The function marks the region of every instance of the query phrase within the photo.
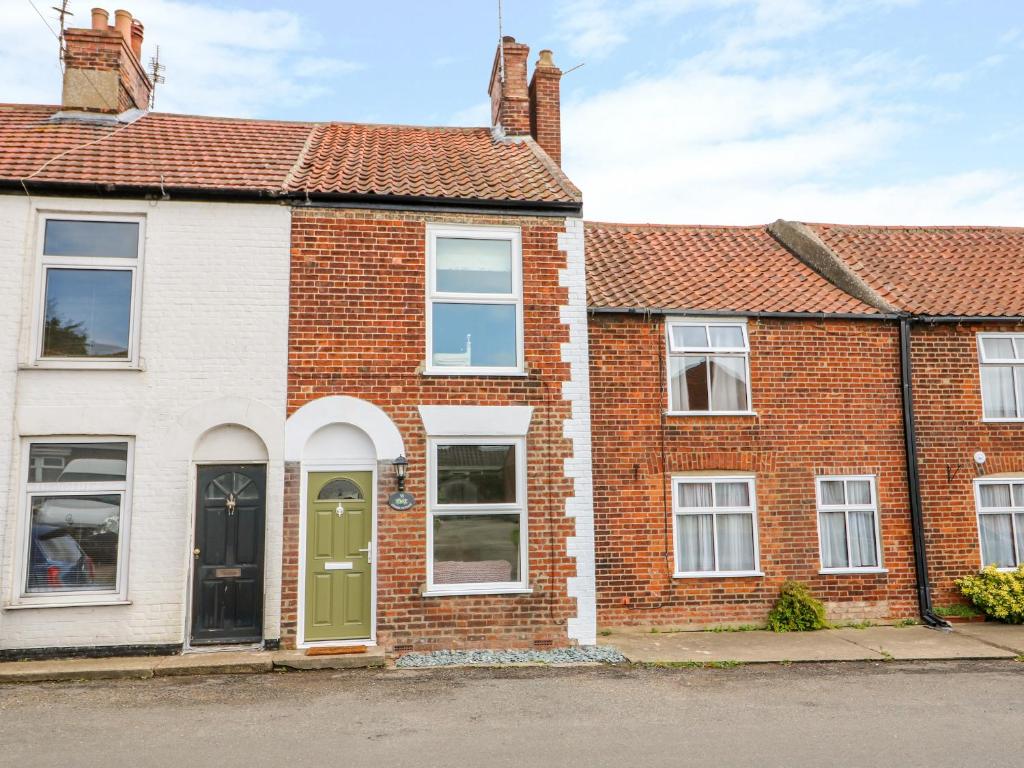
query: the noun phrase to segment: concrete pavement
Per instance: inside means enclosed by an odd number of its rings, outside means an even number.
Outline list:
[[[70,765],[80,768],[141,765],[147,768],[353,765],[413,768],[467,766],[486,768],[567,766],[652,768],[878,766],[930,768],[1016,764],[1024,749],[1024,664],[1012,660],[957,662],[850,662],[842,664],[747,665],[728,669],[677,669],[629,667],[403,670],[185,677],[0,686],[0,735],[4,765],[32,768]]]
[[[220,674],[248,674],[269,672],[275,669],[307,670],[316,669],[347,669],[385,666],[384,649],[370,648],[365,653],[330,656],[307,656],[301,651],[202,652],[171,656],[119,657],[88,659],[62,659],[43,661],[0,662],[0,683],[25,682],[116,679],[132,678],[141,679],[169,676],[186,676]]]
[[[735,662],[751,663],[837,661],[1005,659],[1012,659],[1024,652],[1024,626],[981,624],[956,625],[953,631],[945,632],[918,626],[877,626],[804,632],[778,633],[762,630],[723,632],[653,632],[643,628],[615,630],[599,638],[601,643],[614,646],[633,663],[689,664]]]

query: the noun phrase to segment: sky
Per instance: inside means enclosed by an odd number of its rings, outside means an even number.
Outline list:
[[[1024,225],[1024,1],[1009,0],[504,0],[503,31],[531,46],[531,65],[540,49],[551,48],[563,76],[563,168],[583,192],[586,217],[606,221],[724,224],[766,223],[778,218],[849,223]],[[146,25],[145,60],[159,47],[168,80],[158,88],[156,107],[162,111],[298,120],[332,120],[437,125],[485,125],[490,121],[486,91],[498,33],[497,0],[387,0],[371,3],[343,0],[118,0]],[[56,41],[33,6],[53,25],[52,0],[0,0],[0,102],[57,103],[61,92]],[[86,26],[94,0],[71,0],[72,26]]]

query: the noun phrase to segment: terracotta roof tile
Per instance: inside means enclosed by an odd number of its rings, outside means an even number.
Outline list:
[[[790,254],[762,227],[632,225],[589,222],[585,223],[588,295],[589,306],[599,308],[648,308],[717,311],[879,314],[876,310],[840,290]]]
[[[1024,229],[989,227],[899,227],[808,224],[842,261],[892,305],[910,313],[937,316],[1024,316]]]
[[[99,125],[77,121],[54,122],[49,119],[59,108],[51,105],[0,105],[0,180],[75,183],[189,190],[217,190],[277,195],[288,193],[332,194],[339,193],[390,195],[508,202],[579,204],[581,197],[578,191],[531,139],[496,141],[487,128],[470,129],[266,121],[150,113],[127,125]]]
[[[548,161],[532,139],[496,141],[488,128],[433,128],[409,126],[332,123],[324,126],[317,138],[301,175],[293,181],[293,187],[324,192],[495,200],[512,200],[552,202],[577,202],[580,198],[578,190]]]

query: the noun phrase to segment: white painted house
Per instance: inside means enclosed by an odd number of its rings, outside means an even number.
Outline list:
[[[64,102],[61,107],[0,107],[0,145],[19,149],[0,200],[0,653],[111,646],[168,651],[232,637],[261,642],[279,635],[282,468],[286,381],[290,211],[280,203],[188,200],[189,188],[220,183],[255,197],[274,183],[253,177],[253,167],[274,173],[230,121],[180,120],[147,114],[149,85],[138,63],[138,50],[119,15],[118,27],[68,31]],[[204,552],[196,552],[198,518],[210,548],[238,559],[214,582]],[[283,128],[284,140],[272,150],[283,167],[293,162],[307,130]],[[198,506],[216,497],[224,513],[201,515]],[[82,61],[100,56],[111,62],[105,71]]]

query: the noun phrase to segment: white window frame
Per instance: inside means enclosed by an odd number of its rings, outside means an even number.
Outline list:
[[[979,358],[979,386],[981,390],[982,408],[982,421],[994,423],[1019,423],[1024,422],[1024,402],[1017,401],[1017,394],[1020,390],[1020,381],[1024,376],[1024,333],[1000,332],[983,332],[977,334],[977,343]],[[990,417],[986,415],[987,411],[982,378],[982,371],[987,367],[1011,367],[1017,417]],[[990,357],[986,354],[983,342],[987,338],[1010,339],[1022,357],[1013,359]]]
[[[750,474],[728,475],[672,475],[672,498],[673,578],[708,578],[763,577],[764,573],[760,567],[759,534],[756,489],[756,477]],[[752,518],[753,550],[754,569],[743,571],[724,571],[719,569],[717,516],[732,513],[750,514]],[[679,533],[678,517],[684,516],[712,514],[713,524],[713,545],[716,570],[710,571],[684,571],[680,570]],[[750,501],[749,507],[681,507],[679,489],[682,484],[699,484],[717,482],[747,482]]]
[[[101,436],[61,435],[63,436],[22,437],[18,548],[15,557],[12,601],[8,608],[57,607],[84,605],[115,605],[128,603],[128,553],[132,512],[132,481],[134,469],[134,438],[129,436]],[[27,590],[31,540],[31,499],[35,496],[85,495],[121,495],[115,589],[108,590],[82,590],[46,593],[29,593]],[[126,479],[122,481],[39,483],[28,481],[31,445],[73,443],[107,443],[111,442],[127,443]]]
[[[437,437],[428,439],[427,462],[427,521],[426,541],[427,589],[423,596],[530,593],[528,577],[529,549],[526,465],[526,441],[524,437],[496,437],[492,436],[464,437]],[[434,548],[433,535],[435,514],[444,515],[479,515],[518,514],[520,518],[519,567],[519,581],[513,582],[446,584],[434,584],[433,577]],[[512,503],[482,504],[437,504],[437,446],[442,445],[458,445],[514,445],[516,457],[516,501]]]
[[[665,340],[667,353],[665,361],[667,409],[667,415],[680,416],[716,416],[757,415],[753,409],[750,367],[750,348],[747,323],[746,318],[723,319],[688,317],[668,317],[665,322]],[[743,410],[675,410],[672,401],[672,358],[686,355],[699,355],[743,358],[745,369],[747,408]],[[672,328],[681,326],[704,327],[710,344],[710,327],[733,327],[740,328],[744,342],[743,347],[693,347],[677,346],[673,341]],[[708,387],[709,407],[711,394],[710,373],[711,366],[708,365]]]
[[[819,546],[819,554],[820,574],[840,575],[844,574],[887,573],[882,557],[880,518],[876,476],[872,475],[824,475],[815,477],[816,524]],[[825,567],[824,562],[823,544],[821,526],[821,512],[835,512],[840,511],[845,513],[847,563],[850,562],[851,545],[850,538],[849,511],[869,511],[873,513],[874,519],[876,566],[852,567]],[[850,481],[868,481],[871,497],[871,504],[848,504],[832,505],[823,503],[822,483],[841,480],[844,484]]]
[[[1000,477],[976,478],[974,482],[974,488],[976,511],[976,524],[978,536],[979,556],[981,568],[985,568],[988,564],[984,560],[983,544],[980,521],[981,515],[990,515],[1009,514],[1011,522],[1011,538],[1017,565],[1009,567],[997,567],[1000,572],[1015,572],[1024,561],[1024,551],[1020,551],[1018,544],[1016,515],[1024,514],[1024,507],[987,507],[982,510],[980,495],[980,488],[984,485],[1011,485],[1011,505],[1013,500],[1012,491],[1012,485],[1024,483],[1024,476],[1004,476]]]
[[[143,256],[146,236],[144,216],[100,214],[91,215],[78,212],[46,211],[38,216],[36,255],[35,294],[36,298],[32,321],[32,345],[30,363],[31,367],[67,369],[138,369],[140,365],[139,345]],[[52,268],[66,269],[130,271],[132,275],[128,358],[99,358],[44,357],[43,352],[43,337],[46,297],[47,271]],[[98,222],[130,222],[139,224],[138,251],[135,260],[119,257],[50,256],[44,253],[46,223],[50,220],[68,220]]]
[[[524,308],[523,295],[521,229],[514,227],[492,227],[428,224],[426,230],[427,255],[426,262],[426,358],[424,369],[426,375],[481,376],[525,376],[524,339]],[[433,307],[435,303],[505,305],[515,306],[516,319],[516,364],[512,366],[434,366],[433,361]],[[512,291],[507,294],[461,293],[438,291],[436,287],[436,243],[439,238],[449,238],[495,240],[508,240],[512,246]]]

